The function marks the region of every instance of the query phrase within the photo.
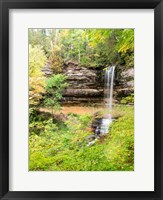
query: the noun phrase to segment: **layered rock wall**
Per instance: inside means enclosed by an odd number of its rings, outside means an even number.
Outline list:
[[[129,96],[134,93],[134,68],[132,68],[126,69],[121,67],[123,66],[118,66],[120,67],[116,67],[116,71],[114,85],[114,96],[115,100],[119,103],[120,102],[122,98]]]
[[[69,104],[83,104],[81,103],[88,104],[103,104],[104,100],[104,73],[105,73],[103,69],[91,69],[88,67],[80,67],[76,64],[72,63],[68,63],[63,69],[63,73],[68,76],[68,82],[69,86],[68,87],[64,93],[63,97],[63,102]],[[122,98],[126,97],[130,95],[134,92],[134,68],[126,69],[124,67],[120,66],[121,67],[116,67],[115,74],[114,88],[114,92],[113,96],[115,102],[120,103]]]
[[[72,63],[68,63],[63,69],[63,73],[67,76],[67,80],[69,85],[67,89],[65,91],[63,95],[63,102],[67,104],[83,104],[81,103],[88,104],[88,105],[92,103],[99,104],[103,101],[103,88],[104,86],[103,81],[103,77],[101,71],[101,70],[96,69],[92,69],[84,67],[79,67],[79,66]]]
[[[77,66],[79,65],[72,62],[69,62],[63,66],[62,73],[66,75],[68,84],[69,85],[63,94],[63,98],[62,103],[65,104],[71,105],[82,104],[87,105],[98,104],[103,104],[104,102],[104,75],[105,71],[101,68],[97,69],[98,68],[83,67]],[[120,103],[123,98],[128,96],[134,93],[134,69],[132,68],[126,69],[126,67],[121,66],[117,66],[115,69],[114,90],[113,96],[114,100],[114,102]],[[51,70],[49,65],[46,65],[44,69],[42,70],[46,75],[47,76],[51,76],[52,74],[52,70]]]

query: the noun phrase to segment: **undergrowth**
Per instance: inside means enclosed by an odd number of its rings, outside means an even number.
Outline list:
[[[115,108],[115,112],[118,117],[111,125],[109,133],[105,136],[101,138],[92,146],[87,146],[86,137],[92,134],[90,127],[93,119],[93,115],[86,114],[81,116],[72,113],[68,115],[66,120],[57,120],[47,119],[43,121],[43,119],[34,121],[32,121],[30,125],[29,148],[29,170],[32,171],[134,171],[134,108],[125,106],[118,106]]]

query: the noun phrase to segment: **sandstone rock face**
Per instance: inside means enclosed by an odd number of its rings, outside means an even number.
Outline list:
[[[103,104],[104,102],[104,76],[105,78],[104,72],[101,68],[99,69],[95,69],[87,67],[82,67],[78,66],[78,64],[71,62],[67,62],[63,67],[62,73],[66,75],[68,77],[67,80],[69,85],[63,94],[63,99],[62,103],[65,104],[71,105],[82,104],[86,105],[99,104]],[[121,99],[124,97],[128,96],[132,93],[134,93],[134,68],[126,69],[126,67],[118,66],[115,69],[114,89],[113,98],[113,102],[118,103],[120,103]],[[47,64],[42,70],[45,74],[47,77],[52,75],[53,72],[50,68],[49,64]]]
[[[64,93],[63,98],[64,96],[63,101],[64,103],[73,104],[83,104],[81,103],[88,104],[86,103],[91,104],[91,103],[96,104],[103,104],[104,102],[104,73],[102,69],[91,69],[88,67],[80,67],[76,64],[71,63],[66,65],[63,70],[63,73],[67,75],[68,79],[69,86]],[[123,97],[129,96],[130,94],[134,92],[134,68],[126,69],[117,66],[115,70],[116,71],[115,75],[114,88],[114,96],[113,94],[114,100],[112,101],[119,103]]]
[[[134,69],[132,68],[127,70],[126,70],[122,72],[121,71],[121,76],[123,79],[128,81],[133,80],[134,74]]]
[[[114,98],[115,98],[117,102],[121,102],[119,101],[124,97],[126,97],[132,94],[133,92],[134,94],[134,68],[126,69],[122,68],[121,66],[117,66],[116,69],[115,81],[114,86]]]
[[[82,89],[77,89],[79,88],[72,89],[73,88],[69,89],[66,89],[65,94],[64,92],[64,96],[65,96],[82,97],[80,96],[85,97],[98,97],[103,95],[103,90],[91,89],[84,89],[86,88]]]
[[[71,63],[67,64],[63,69],[63,73],[68,77],[67,80],[69,85],[67,89],[65,91],[63,95],[63,103],[74,104],[80,104],[85,103],[83,104],[95,103],[100,104],[103,100],[103,90],[104,86],[102,73],[101,70],[95,69],[91,69],[84,67],[79,67],[78,65]]]

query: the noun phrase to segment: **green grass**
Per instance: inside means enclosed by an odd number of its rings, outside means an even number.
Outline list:
[[[29,148],[30,152],[29,159],[29,170],[34,171],[134,171],[134,108],[125,106],[115,106],[115,113],[120,116],[120,117],[113,122],[110,128],[110,132],[104,137],[100,139],[92,146],[87,146],[86,137],[92,134],[89,129],[93,116],[87,114],[82,116],[70,114],[66,122],[58,121],[53,124],[51,120],[44,122],[44,129],[41,129],[40,133],[35,134],[33,131],[30,135],[29,142]]]

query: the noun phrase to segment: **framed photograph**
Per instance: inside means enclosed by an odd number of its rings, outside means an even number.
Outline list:
[[[0,177],[1,183],[0,198],[4,200],[9,199],[104,199],[140,199],[162,200],[162,186],[163,182],[162,171],[162,129],[161,125],[162,115],[162,47],[162,20],[163,4],[161,0],[108,0],[104,1],[94,0],[82,1],[60,0],[17,0],[5,1],[1,0],[0,9],[1,16],[0,25],[1,29],[0,88],[0,125],[1,129],[0,134],[1,149],[0,153]]]

